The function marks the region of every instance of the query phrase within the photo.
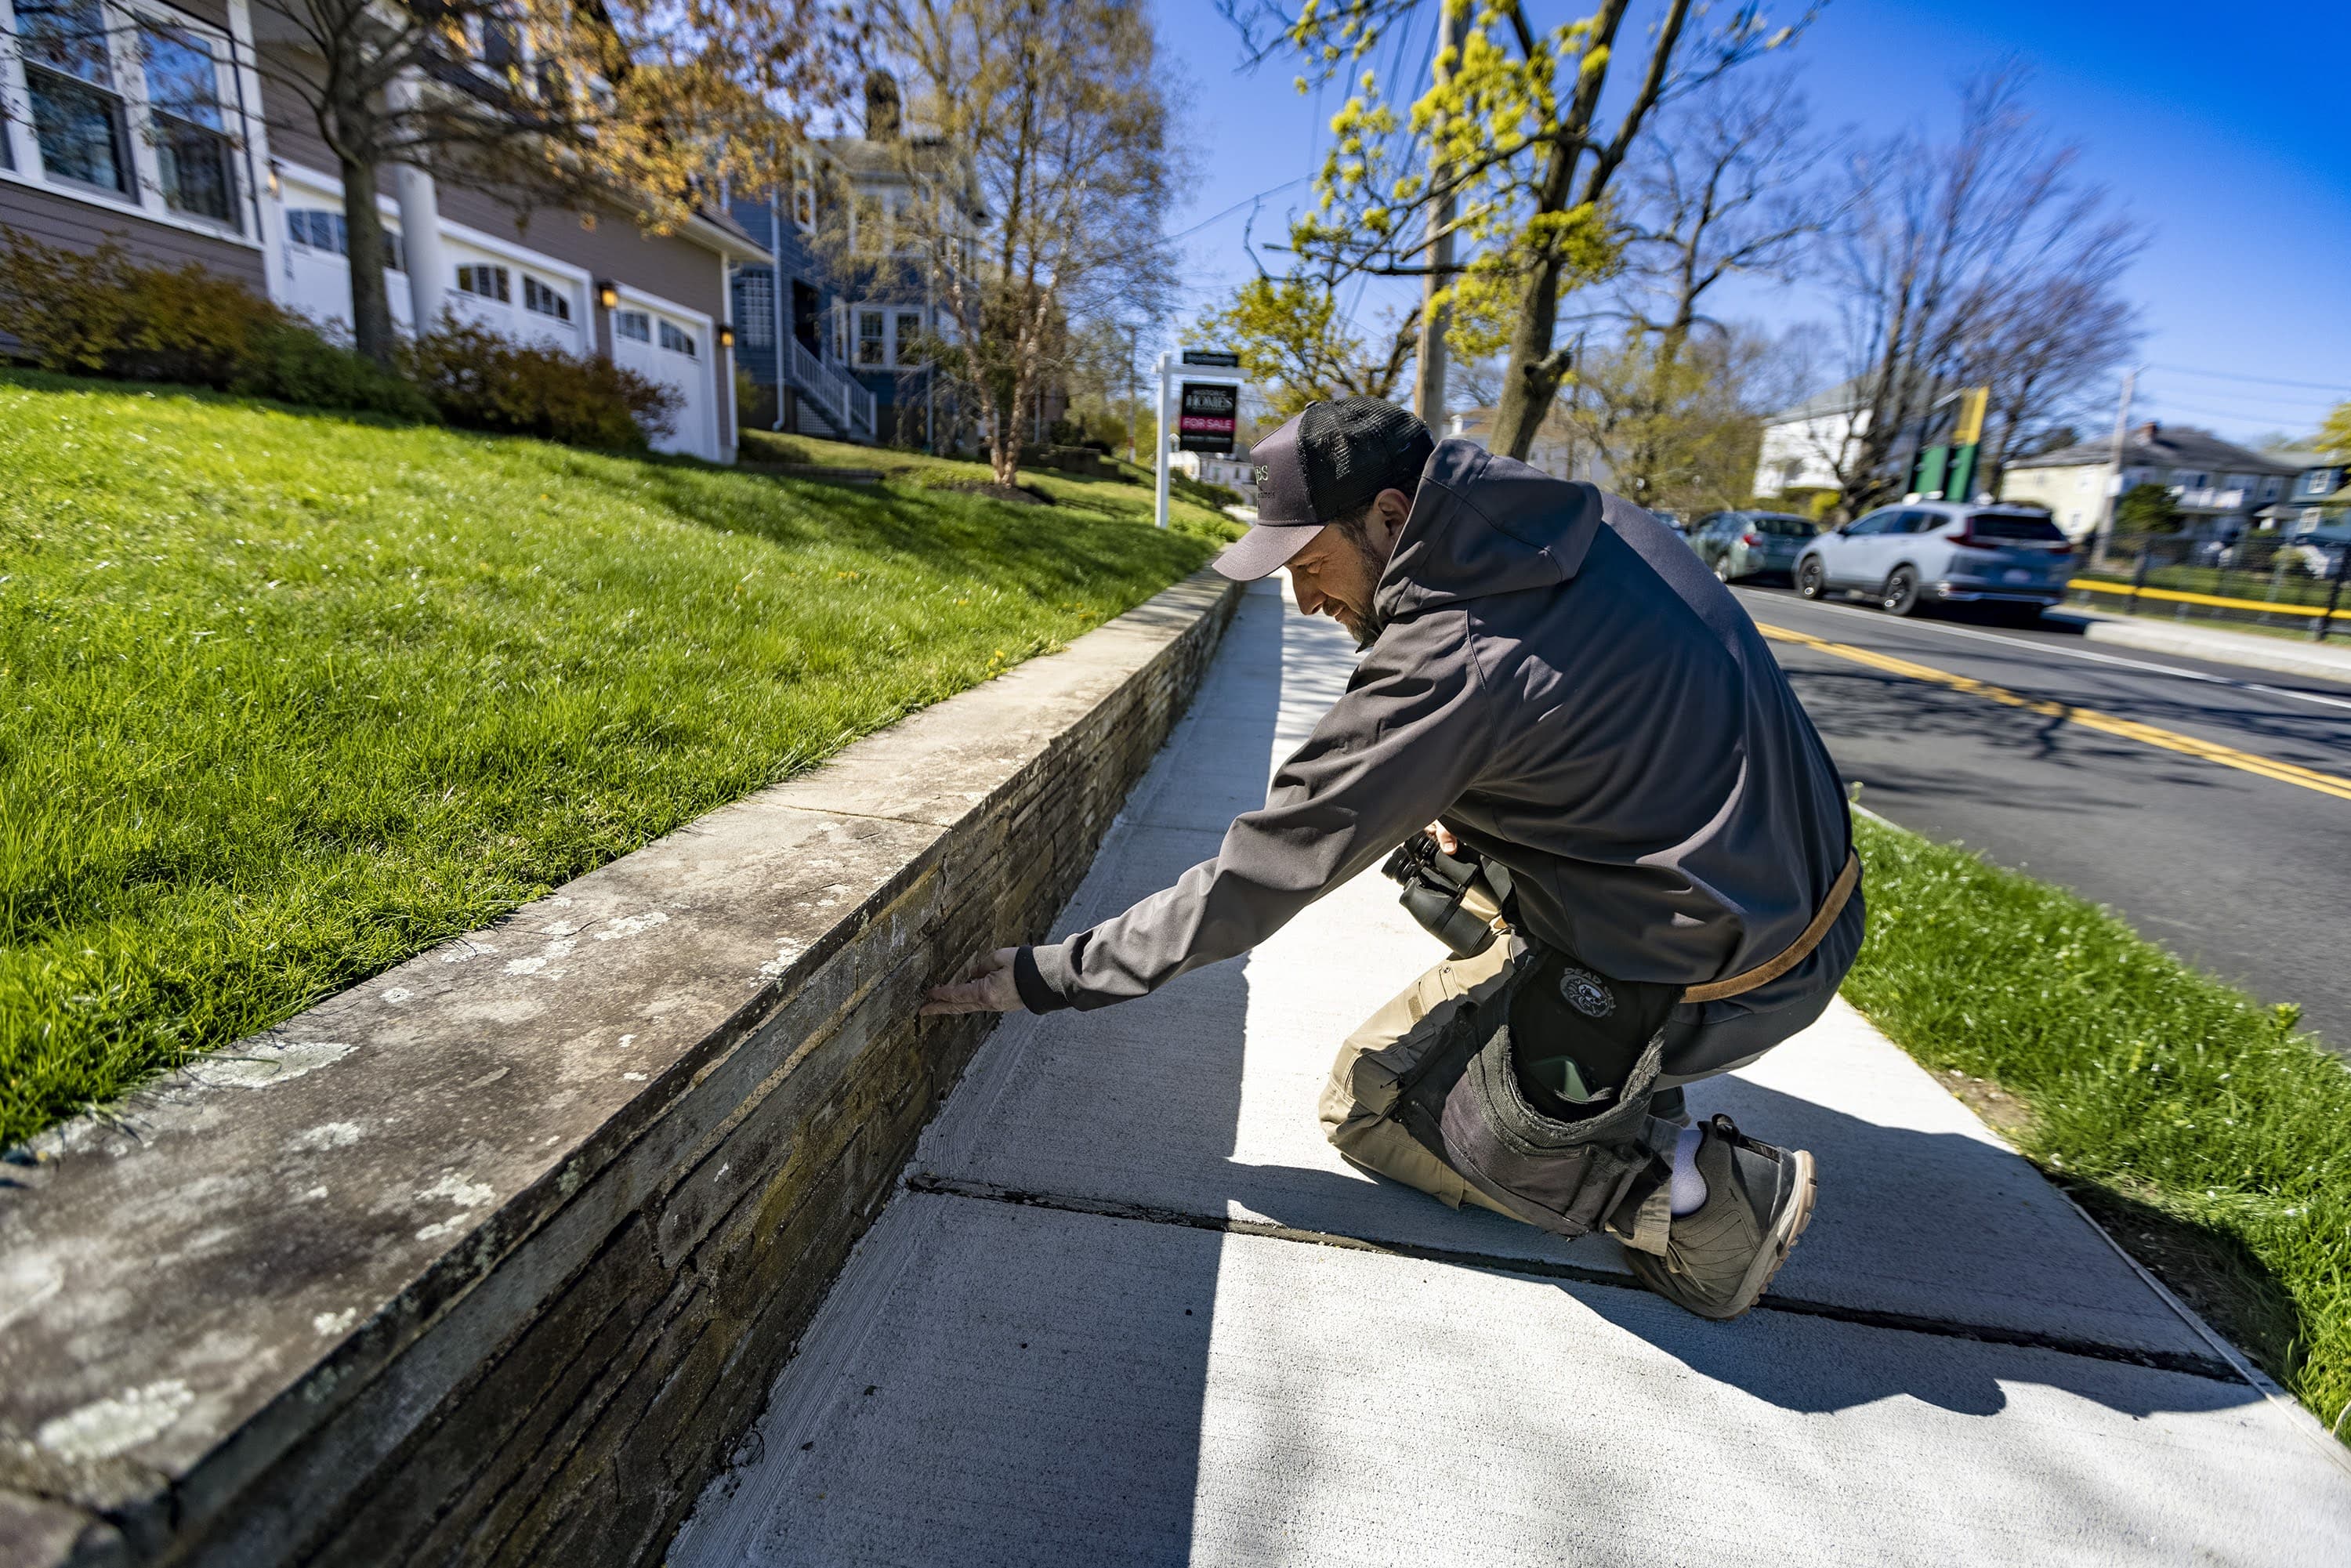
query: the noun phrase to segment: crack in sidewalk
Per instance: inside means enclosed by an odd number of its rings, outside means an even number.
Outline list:
[[[1411,1243],[1378,1242],[1337,1233],[1120,1200],[1027,1191],[922,1171],[908,1174],[903,1186],[912,1192],[1333,1248],[1535,1278],[1643,1291],[1646,1290],[1631,1275],[1558,1261],[1509,1257]],[[2086,1339],[1771,1294],[1751,1310],[1821,1318],[1857,1326],[2037,1350],[2241,1384],[2247,1382],[2238,1369],[2218,1356],[2120,1346]]]

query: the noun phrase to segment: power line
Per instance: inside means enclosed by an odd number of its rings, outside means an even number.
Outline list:
[[[2271,377],[2254,376],[2169,364],[2153,364],[2148,368],[2192,375],[2259,384],[2282,385],[2325,392],[2339,398],[2351,392],[2351,382],[2321,383]]]

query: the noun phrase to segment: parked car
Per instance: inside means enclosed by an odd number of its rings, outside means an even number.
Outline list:
[[[1788,578],[1804,544],[1817,536],[1817,527],[1811,519],[1792,514],[1744,510],[1711,513],[1694,523],[1687,538],[1700,559],[1725,583],[1764,575]]]
[[[1794,567],[1797,590],[1807,599],[1847,592],[1866,593],[1892,614],[1910,615],[1926,602],[1983,602],[2032,617],[2061,600],[2076,565],[2072,544],[2045,512],[2020,507],[1925,501],[1884,507],[1813,539],[1804,547]]]
[[[1687,536],[1689,528],[1678,512],[1669,509],[1658,509],[1651,508],[1650,515],[1677,534]]]

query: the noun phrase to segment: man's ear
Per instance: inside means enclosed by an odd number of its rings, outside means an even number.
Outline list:
[[[1406,493],[1395,488],[1389,488],[1379,493],[1374,501],[1374,510],[1386,547],[1392,549],[1410,515],[1412,499]]]

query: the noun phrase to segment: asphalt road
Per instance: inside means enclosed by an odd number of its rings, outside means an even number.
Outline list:
[[[2306,1024],[2339,1052],[2351,1051],[2351,685],[2089,644],[2059,619],[2025,632],[1950,613],[1903,621],[1860,604],[1807,603],[1785,590],[1740,588],[1741,601],[1771,643],[1846,779],[1862,782],[1861,804],[1906,827],[1982,851],[1992,861],[2067,887],[2126,916],[2143,935],[2268,1001],[2299,1003]]]

